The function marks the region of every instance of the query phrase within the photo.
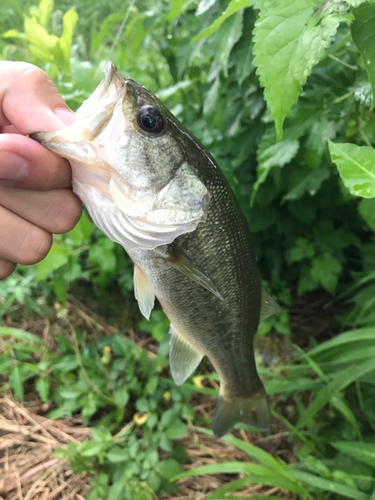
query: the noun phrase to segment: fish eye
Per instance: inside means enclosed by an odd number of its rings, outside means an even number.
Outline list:
[[[159,110],[149,105],[144,105],[139,109],[137,117],[137,122],[140,128],[144,131],[150,134],[159,134],[163,130],[164,126],[164,121],[162,115]]]

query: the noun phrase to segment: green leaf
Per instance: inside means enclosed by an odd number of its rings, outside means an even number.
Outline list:
[[[21,33],[17,30],[15,29],[11,29],[3,33],[2,37],[5,38],[16,38],[24,40],[26,40],[26,37],[24,33]]]
[[[359,461],[367,464],[375,468],[375,444],[371,443],[363,442],[341,441],[331,442],[330,444],[340,451],[354,458]]]
[[[61,50],[63,55],[64,69],[65,71],[69,72],[71,71],[70,60],[70,56],[72,40],[74,29],[77,23],[78,19],[78,14],[73,7],[63,15],[63,33],[58,42],[59,47]]]
[[[296,426],[298,428],[310,421],[321,408],[330,401],[331,397],[336,395],[340,391],[356,380],[367,374],[374,370],[374,364],[373,360],[367,360],[363,362],[352,365],[350,371],[346,368],[337,372],[330,382],[320,390],[313,402],[303,411]]]
[[[306,258],[309,259],[314,256],[315,251],[313,245],[306,239],[300,237],[296,239],[295,244],[291,249],[289,254],[288,261],[290,263],[298,262]]]
[[[217,0],[200,0],[195,15],[198,16],[202,14],[208,10],[215,4]]]
[[[12,389],[14,393],[21,402],[24,398],[23,385],[19,367],[16,364],[10,371],[10,381]]]
[[[274,130],[268,129],[264,134],[259,145],[257,153],[257,159],[258,163],[257,170],[257,181],[254,187],[255,192],[259,187],[259,185],[263,183],[266,179],[270,170],[275,166],[282,167],[293,159],[297,153],[299,148],[299,143],[297,139],[293,138],[286,138],[280,142],[276,142]]]
[[[45,279],[51,272],[56,270],[68,263],[69,258],[69,254],[67,249],[62,245],[55,244],[57,245],[53,245],[49,253],[37,266],[36,280],[39,281]]]
[[[41,0],[41,1],[38,6],[38,19],[39,23],[43,26],[45,26],[49,20],[52,12],[53,10],[53,0]]]
[[[218,63],[222,66],[225,77],[228,77],[228,62],[229,56],[234,46],[241,37],[243,28],[243,11],[241,10],[225,21],[216,34],[220,39],[220,43],[216,49],[217,53],[217,57],[215,59],[213,64]]]
[[[312,67],[321,59],[327,46],[331,43],[331,38],[336,32],[340,19],[339,15],[335,13],[331,14],[329,8],[321,19],[317,18],[313,13],[317,3],[316,0],[302,0],[291,2],[283,0],[276,0],[271,2],[266,2],[260,13],[254,32],[254,48],[255,58],[253,63],[256,67],[268,106],[275,122],[277,142],[281,139],[283,123],[292,106],[296,102],[304,84],[311,71]]]
[[[115,446],[109,450],[106,455],[106,459],[107,458],[109,462],[114,463],[124,462],[128,460],[129,458],[127,453],[125,449],[120,447],[121,446]]]
[[[165,433],[167,438],[170,439],[176,439],[180,437],[186,433],[188,429],[186,424],[185,424],[179,420],[175,420],[169,425],[168,426]]]
[[[358,210],[360,214],[366,222],[371,229],[375,232],[375,199],[363,199],[359,202],[358,209]]]
[[[40,377],[36,382],[35,386],[38,393],[40,397],[44,403],[48,403],[49,393],[49,380],[47,376],[43,377]]]
[[[160,475],[164,478],[168,480],[175,476],[176,476],[182,472],[181,466],[180,465],[175,459],[171,458],[170,458],[160,462],[157,467],[157,469]]]
[[[371,5],[368,3],[364,3],[364,4],[353,10],[354,20],[351,26],[351,32],[353,40],[359,51],[362,57],[372,89],[372,106],[374,106],[375,86],[375,17],[375,5]]]
[[[354,500],[370,500],[367,494],[359,491],[359,490],[339,483],[334,481],[325,479],[303,471],[301,471],[295,468],[291,468],[291,473],[295,478],[304,483],[315,488],[322,490],[326,492],[331,492],[337,495],[341,495]]]
[[[311,263],[312,267],[310,272],[311,276],[314,280],[322,285],[329,293],[333,294],[336,288],[338,277],[342,269],[341,263],[334,257],[330,253],[325,253],[322,255],[314,258]]]
[[[329,148],[331,159],[336,165],[344,184],[352,194],[366,198],[371,198],[375,197],[375,151],[372,147],[354,145],[349,143],[333,143],[329,141]]]
[[[215,20],[212,24],[197,35],[191,40],[191,44],[195,43],[201,39],[210,35],[216,31],[227,19],[238,11],[250,5],[250,0],[231,0],[226,10],[222,13],[220,17]]]

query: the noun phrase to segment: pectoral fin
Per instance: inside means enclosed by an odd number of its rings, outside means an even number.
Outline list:
[[[210,279],[189,257],[180,250],[175,247],[170,248],[168,257],[165,257],[165,261],[170,265],[178,270],[183,274],[203,287],[208,290],[221,300],[224,300],[222,296]]]
[[[140,268],[136,264],[134,267],[134,290],[135,296],[138,302],[139,308],[142,314],[148,319],[154,306],[155,296],[153,290],[146,277]]]
[[[260,321],[261,321],[274,314],[278,313],[282,311],[282,309],[279,304],[275,301],[265,289],[266,288],[262,287],[261,298],[261,302]]]
[[[169,356],[171,373],[174,381],[177,385],[181,385],[191,374],[198,366],[203,356],[180,334],[176,330],[171,323],[170,332],[171,337],[170,342],[170,351]]]

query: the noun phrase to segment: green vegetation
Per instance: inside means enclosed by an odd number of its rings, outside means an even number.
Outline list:
[[[262,323],[259,332],[291,336],[288,308],[301,296],[310,292],[343,301],[345,309],[339,317],[342,333],[319,344],[315,338],[304,339],[305,350],[290,346],[288,364],[261,366],[260,371],[272,400],[274,418],[288,433],[288,441],[294,445],[296,461],[293,465],[232,435],[223,439],[246,453],[250,461],[218,460],[213,464],[182,471],[189,458],[183,449],[172,442],[187,431],[187,422],[193,422],[198,433],[207,433],[207,420],[196,418],[188,399],[192,393],[217,394],[209,385],[189,382],[178,388],[167,377],[168,323],[160,311],[154,311],[150,323],[142,319],[136,327],[152,335],[158,352],[148,364],[147,353],[122,335],[139,320],[132,294],[132,265],[120,249],[94,228],[85,213],[77,227],[66,235],[56,237],[50,255],[36,267],[20,268],[0,285],[0,310],[3,320],[49,314],[56,299],[60,316],[66,316],[67,293],[95,301],[119,322],[124,308],[129,312],[121,334],[91,338],[64,319],[66,335],[59,336],[53,349],[35,335],[3,326],[0,331],[5,346],[0,355],[1,392],[11,389],[18,399],[35,390],[41,401],[49,402],[51,419],[81,413],[84,424],[93,426],[92,440],[57,451],[76,472],[95,471],[88,499],[152,499],[162,491],[173,494],[179,477],[215,473],[238,474],[206,499],[231,499],[238,488],[258,483],[279,487],[309,500],[375,499],[375,151],[375,117],[373,110],[375,79],[375,3],[358,0],[194,0],[102,2],[64,0],[55,5],[47,0],[34,7],[31,0],[6,0],[0,16],[0,58],[36,63],[49,74],[73,110],[89,96],[101,78],[106,60],[111,59],[123,74],[151,88],[210,151],[226,175],[250,224],[262,273],[285,312]],[[216,378],[202,373],[202,382]]]

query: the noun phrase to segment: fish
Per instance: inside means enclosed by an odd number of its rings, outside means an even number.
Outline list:
[[[279,311],[280,307],[262,286],[248,224],[224,175],[207,150],[146,87],[122,76],[110,60],[106,65],[104,78],[93,93],[76,112],[74,123],[65,129],[33,133],[31,137],[56,154],[67,159],[72,166],[72,188],[86,207],[93,221],[111,240],[120,244],[134,263],[134,291],[141,313],[149,319],[156,297],[170,321],[170,371],[176,384],[181,385],[195,370],[205,355],[209,358],[220,378],[220,389],[212,422],[212,431],[217,438],[226,435],[239,421],[262,431],[270,430],[271,418],[267,395],[256,369],[253,341],[260,320]]]

